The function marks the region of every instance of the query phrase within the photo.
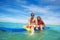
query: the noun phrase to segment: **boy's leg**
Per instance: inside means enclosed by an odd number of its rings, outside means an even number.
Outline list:
[[[31,35],[35,34],[34,33],[34,27],[32,25],[31,30]]]
[[[31,29],[33,33],[34,31],[34,27],[32,25]]]

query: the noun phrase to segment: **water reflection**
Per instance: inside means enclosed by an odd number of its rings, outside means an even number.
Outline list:
[[[0,31],[0,39],[3,40],[58,40],[60,37],[60,32],[56,31],[52,29],[50,30],[37,31],[34,32],[34,35],[30,35],[30,33],[28,32],[5,32],[7,31],[3,32],[5,31]]]

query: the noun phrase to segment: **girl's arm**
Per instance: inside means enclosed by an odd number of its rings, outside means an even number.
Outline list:
[[[37,18],[36,20],[36,27],[38,27]]]
[[[43,20],[42,20],[44,27],[45,30],[46,28],[46,26]]]

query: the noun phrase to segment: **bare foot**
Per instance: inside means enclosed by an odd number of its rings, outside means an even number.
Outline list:
[[[34,35],[34,33],[29,34],[32,35]]]

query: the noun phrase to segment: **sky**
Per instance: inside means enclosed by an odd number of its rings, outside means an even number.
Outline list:
[[[56,25],[60,25],[60,0],[0,0],[0,22],[6,22],[19,23],[27,23],[29,18],[32,16],[30,16],[32,12],[35,14],[35,18],[37,18],[37,16],[40,16],[45,23],[48,24]]]

